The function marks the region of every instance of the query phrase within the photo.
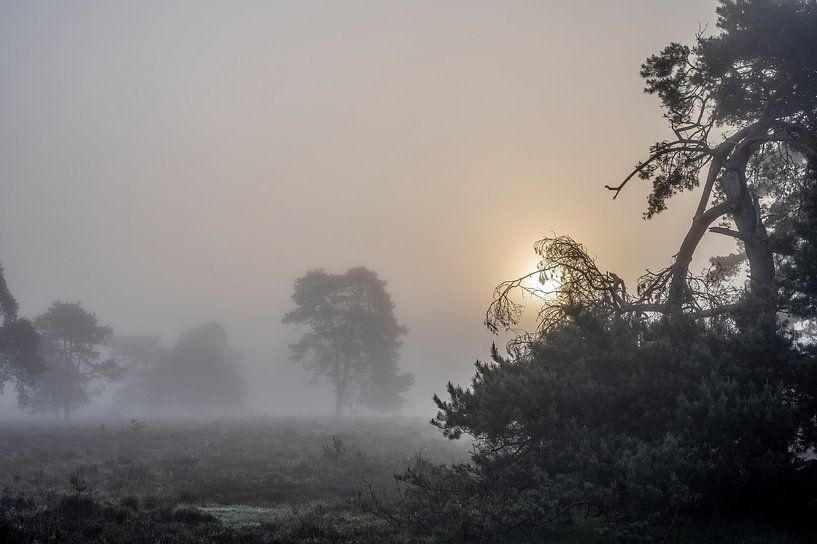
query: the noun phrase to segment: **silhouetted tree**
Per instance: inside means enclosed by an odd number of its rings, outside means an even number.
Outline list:
[[[47,311],[36,318],[35,325],[41,336],[41,351],[46,367],[31,396],[31,410],[37,412],[51,412],[64,421],[70,421],[72,408],[85,404],[90,400],[92,382],[96,380],[113,380],[120,376],[122,370],[112,358],[102,359],[98,348],[106,344],[112,333],[112,328],[99,324],[97,317],[83,308],[79,303],[69,303],[57,301]]]
[[[0,266],[0,328],[0,394],[6,382],[14,382],[18,393],[18,403],[25,408],[29,401],[28,395],[36,377],[44,368],[38,353],[39,336],[31,322],[18,316],[18,304],[8,288],[3,272],[2,266]]]
[[[690,227],[670,267],[640,277],[635,292],[628,292],[619,277],[607,272],[597,273],[592,290],[607,291],[612,306],[623,312],[681,315],[706,318],[735,311],[744,291],[731,283],[743,262],[749,263],[748,302],[771,316],[779,310],[795,313],[804,309],[798,300],[801,290],[815,284],[813,204],[817,187],[814,165],[817,149],[817,2],[797,0],[722,0],[717,10],[719,34],[711,37],[698,36],[696,47],[672,43],[641,66],[647,92],[659,96],[673,137],[652,145],[648,159],[639,162],[621,184],[609,188],[616,197],[635,176],[652,182],[645,218],[650,218],[664,210],[673,194],[701,187],[699,202]],[[698,276],[688,270],[701,239],[708,231],[736,239],[741,251],[713,262],[713,267]],[[553,272],[552,255],[565,255],[565,239],[545,239],[536,246],[543,260],[536,274]],[[501,327],[512,322],[517,308],[506,299],[491,307],[487,322]],[[522,285],[517,279],[500,286],[498,300]],[[577,253],[585,251],[576,244]]]
[[[305,367],[312,371],[314,379],[325,378],[335,387],[335,415],[342,416],[344,406],[354,399],[367,406],[387,409],[399,407],[403,402],[402,394],[413,384],[413,375],[399,372],[398,366],[400,337],[406,333],[393,314],[394,304],[385,288],[386,282],[379,279],[376,273],[364,267],[356,267],[343,274],[330,274],[320,270],[311,271],[295,282],[292,298],[297,307],[285,315],[283,322],[305,325],[310,329],[299,341],[291,346],[293,360],[303,362]]]
[[[646,62],[641,70],[649,92],[659,95],[675,138],[655,144],[650,153],[615,190],[616,196],[634,176],[653,181],[646,217],[662,212],[673,194],[703,186],[692,223],[671,266],[641,278],[633,294],[616,274],[601,270],[581,243],[561,236],[537,242],[539,288],[519,278],[499,285],[485,320],[492,330],[516,325],[521,307],[509,297],[519,289],[542,300],[537,331],[513,341],[507,359],[492,348],[492,362],[478,364],[470,389],[448,384],[448,400],[434,396],[439,412],[431,422],[452,439],[467,434],[474,438],[473,462],[465,467],[434,467],[421,463],[400,478],[410,484],[397,504],[418,529],[452,541],[536,542],[548,539],[551,528],[581,508],[593,513],[612,539],[664,540],[680,514],[716,512],[754,517],[807,514],[806,506],[817,497],[817,462],[806,460],[817,444],[817,351],[813,343],[799,342],[799,332],[777,312],[814,321],[817,305],[817,175],[817,2],[792,0],[720,0],[717,36],[699,37],[695,48],[672,44]],[[741,252],[716,260],[698,277],[688,272],[692,256],[707,230],[737,239]],[[748,263],[749,277],[744,287],[735,282],[740,263]]]
[[[229,345],[227,335],[222,325],[214,321],[185,331],[170,350],[161,350],[155,363],[148,365],[143,379],[144,396],[149,406],[155,409],[168,408],[196,414],[240,408],[247,394],[246,384],[238,366],[240,357],[237,351]]]
[[[697,305],[696,291],[688,283],[688,269],[698,243],[708,230],[737,239],[749,262],[749,287],[755,303],[771,314],[779,308],[776,266],[798,248],[791,229],[785,229],[788,212],[779,200],[797,204],[788,196],[799,195],[809,177],[808,161],[817,151],[817,2],[798,0],[721,0],[718,10],[719,35],[707,38],[700,36],[694,49],[673,42],[641,67],[648,93],[659,95],[674,138],[656,143],[645,161],[640,162],[621,184],[610,188],[617,195],[634,176],[653,181],[646,218],[663,211],[671,195],[698,187],[703,182],[700,200],[690,228],[671,267],[645,280],[644,287],[660,306],[653,304],[648,309],[674,313]],[[731,311],[731,305],[708,311]],[[720,219],[722,224],[711,228]]]

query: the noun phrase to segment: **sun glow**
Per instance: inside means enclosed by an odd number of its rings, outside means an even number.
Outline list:
[[[545,297],[554,296],[559,289],[560,283],[558,271],[552,270],[542,270],[542,265],[541,261],[534,261],[525,268],[527,276],[522,282],[522,286],[526,289],[537,293],[538,296]]]

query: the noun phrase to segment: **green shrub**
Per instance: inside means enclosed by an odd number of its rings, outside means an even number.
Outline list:
[[[535,542],[558,528],[571,525],[579,513],[596,515],[607,536],[633,540],[656,537],[671,526],[679,513],[713,510],[745,516],[755,511],[770,517],[801,509],[817,490],[804,477],[802,453],[815,442],[802,439],[813,426],[814,404],[810,388],[817,366],[782,329],[749,321],[738,328],[725,329],[718,326],[638,322],[614,315],[580,312],[548,332],[517,357],[506,360],[494,350],[492,363],[479,363],[470,388],[448,385],[449,400],[436,399],[440,411],[433,421],[450,439],[469,434],[475,441],[471,464],[451,467],[436,466],[422,460],[398,478],[405,485],[394,515],[410,522],[415,531],[446,541],[473,541],[489,536],[494,541]]]

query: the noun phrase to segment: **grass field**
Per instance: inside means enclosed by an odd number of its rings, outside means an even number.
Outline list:
[[[411,543],[424,541],[403,527],[389,523],[365,507],[370,488],[386,502],[396,490],[393,476],[411,465],[418,455],[440,463],[466,462],[469,444],[465,441],[448,441],[426,422],[418,420],[327,419],[311,418],[174,424],[149,421],[140,429],[126,423],[64,427],[10,425],[0,426],[0,543],[195,543]],[[758,543],[796,544],[811,542],[813,533],[747,520],[680,520],[664,543]],[[553,533],[547,541],[566,544],[608,543],[594,519],[577,519]]]
[[[0,542],[7,542],[354,542],[400,542],[406,540],[396,529],[359,507],[360,493],[369,486],[386,496],[394,489],[393,474],[404,470],[418,454],[443,463],[466,460],[466,443],[443,440],[426,422],[415,420],[385,421],[381,420],[283,419],[277,420],[174,424],[148,422],[141,430],[125,424],[81,425],[66,428],[7,425],[0,430]]]

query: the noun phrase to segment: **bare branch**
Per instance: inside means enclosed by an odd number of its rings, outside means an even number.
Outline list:
[[[745,238],[740,232],[730,229],[723,227],[719,227],[710,227],[708,230],[711,232],[728,236],[741,240],[745,240]]]

